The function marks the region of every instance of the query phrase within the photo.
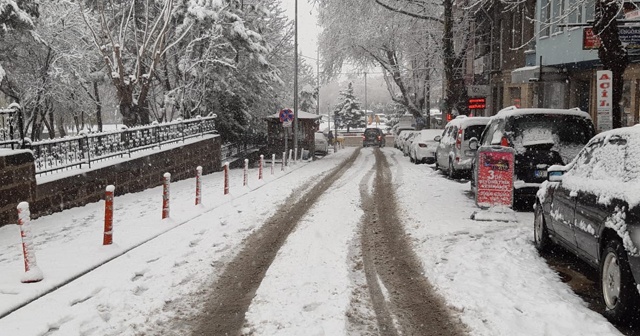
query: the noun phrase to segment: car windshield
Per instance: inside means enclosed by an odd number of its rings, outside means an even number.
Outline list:
[[[506,131],[511,135],[514,147],[518,153],[522,153],[530,146],[534,145],[547,144],[552,145],[551,150],[557,151],[561,156],[565,164],[572,160],[595,133],[593,126],[590,120],[583,117],[571,115],[547,114],[530,114],[526,115],[512,116],[511,129]]]
[[[366,129],[364,133],[366,134],[364,135],[376,135],[380,133],[381,133],[379,129]]]

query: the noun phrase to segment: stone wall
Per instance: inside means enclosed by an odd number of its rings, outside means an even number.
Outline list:
[[[206,138],[199,141],[160,151],[155,151],[150,155],[132,159],[98,169],[94,169],[70,176],[35,185],[35,171],[33,167],[33,159],[30,153],[26,153],[30,160],[30,168],[24,163],[19,173],[13,174],[14,179],[22,179],[14,175],[28,176],[27,181],[32,181],[28,194],[16,188],[12,196],[5,198],[6,193],[2,192],[2,204],[6,205],[0,208],[0,226],[10,223],[16,223],[17,219],[15,208],[20,201],[29,200],[33,218],[98,201],[103,200],[106,186],[112,184],[116,186],[115,195],[142,191],[162,184],[164,172],[170,172],[172,181],[194,177],[196,166],[203,166],[203,175],[221,170],[220,151],[221,147],[220,138],[216,136]],[[8,169],[0,169],[0,181],[7,175]],[[21,162],[17,158],[12,161]]]
[[[0,150],[0,226],[9,223],[17,223],[17,212],[16,207],[20,201],[28,201],[32,199],[36,192],[36,187],[35,168],[33,156],[30,151],[22,150]]]

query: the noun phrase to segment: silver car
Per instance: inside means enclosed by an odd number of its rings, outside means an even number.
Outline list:
[[[485,127],[491,119],[487,117],[473,117],[459,116],[446,125],[442,136],[439,140],[439,144],[436,151],[436,168],[448,173],[448,175],[452,178],[462,175],[469,175],[472,168],[472,162],[475,154],[475,150],[470,149],[468,143],[470,139],[474,138],[479,139]]]
[[[328,154],[328,141],[325,136],[322,132],[317,132],[316,131],[314,140],[315,144],[315,154],[318,155],[323,155],[323,156]]]

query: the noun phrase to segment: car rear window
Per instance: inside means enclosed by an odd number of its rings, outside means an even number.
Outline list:
[[[382,132],[378,129],[366,129],[364,133],[366,135],[370,135],[374,134],[376,135]]]
[[[478,139],[480,139],[482,133],[485,128],[485,125],[469,125],[471,126],[467,126],[464,132],[464,140],[468,140],[474,137]]]
[[[512,119],[507,124],[511,125],[510,129],[505,130],[510,134],[517,152],[522,152],[526,150],[527,145],[546,142],[554,144],[552,149],[559,152],[565,164],[572,160],[589,140],[594,136],[595,132],[592,122],[588,119],[583,117],[571,115],[545,114],[530,114],[511,117]]]

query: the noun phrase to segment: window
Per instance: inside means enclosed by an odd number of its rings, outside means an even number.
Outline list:
[[[525,44],[525,33],[526,29],[525,24],[527,19],[528,19],[526,15],[527,14],[527,10],[526,6],[523,6],[523,8],[521,12],[521,24],[520,28],[521,34],[521,39],[520,44],[523,45]]]
[[[565,23],[565,0],[554,0],[553,7],[553,18],[554,22],[553,27],[553,32],[554,34],[563,32],[565,27],[561,25]]]
[[[583,0],[569,0],[569,6],[567,10],[569,12],[568,19],[569,23],[583,23],[584,21],[583,15],[584,9],[584,4]]]
[[[595,7],[595,0],[587,0],[585,6],[584,4],[585,13],[584,18],[584,22],[586,22],[594,19]]]
[[[516,28],[519,27],[518,23],[518,19],[520,10],[516,8],[517,9],[514,9],[512,13],[511,32],[511,48],[515,48],[519,47],[519,42],[522,38],[520,37],[523,35],[523,31]]]
[[[541,6],[540,29],[540,36],[542,37],[546,37],[550,35],[550,31],[551,9],[551,4],[549,0],[541,0]]]

